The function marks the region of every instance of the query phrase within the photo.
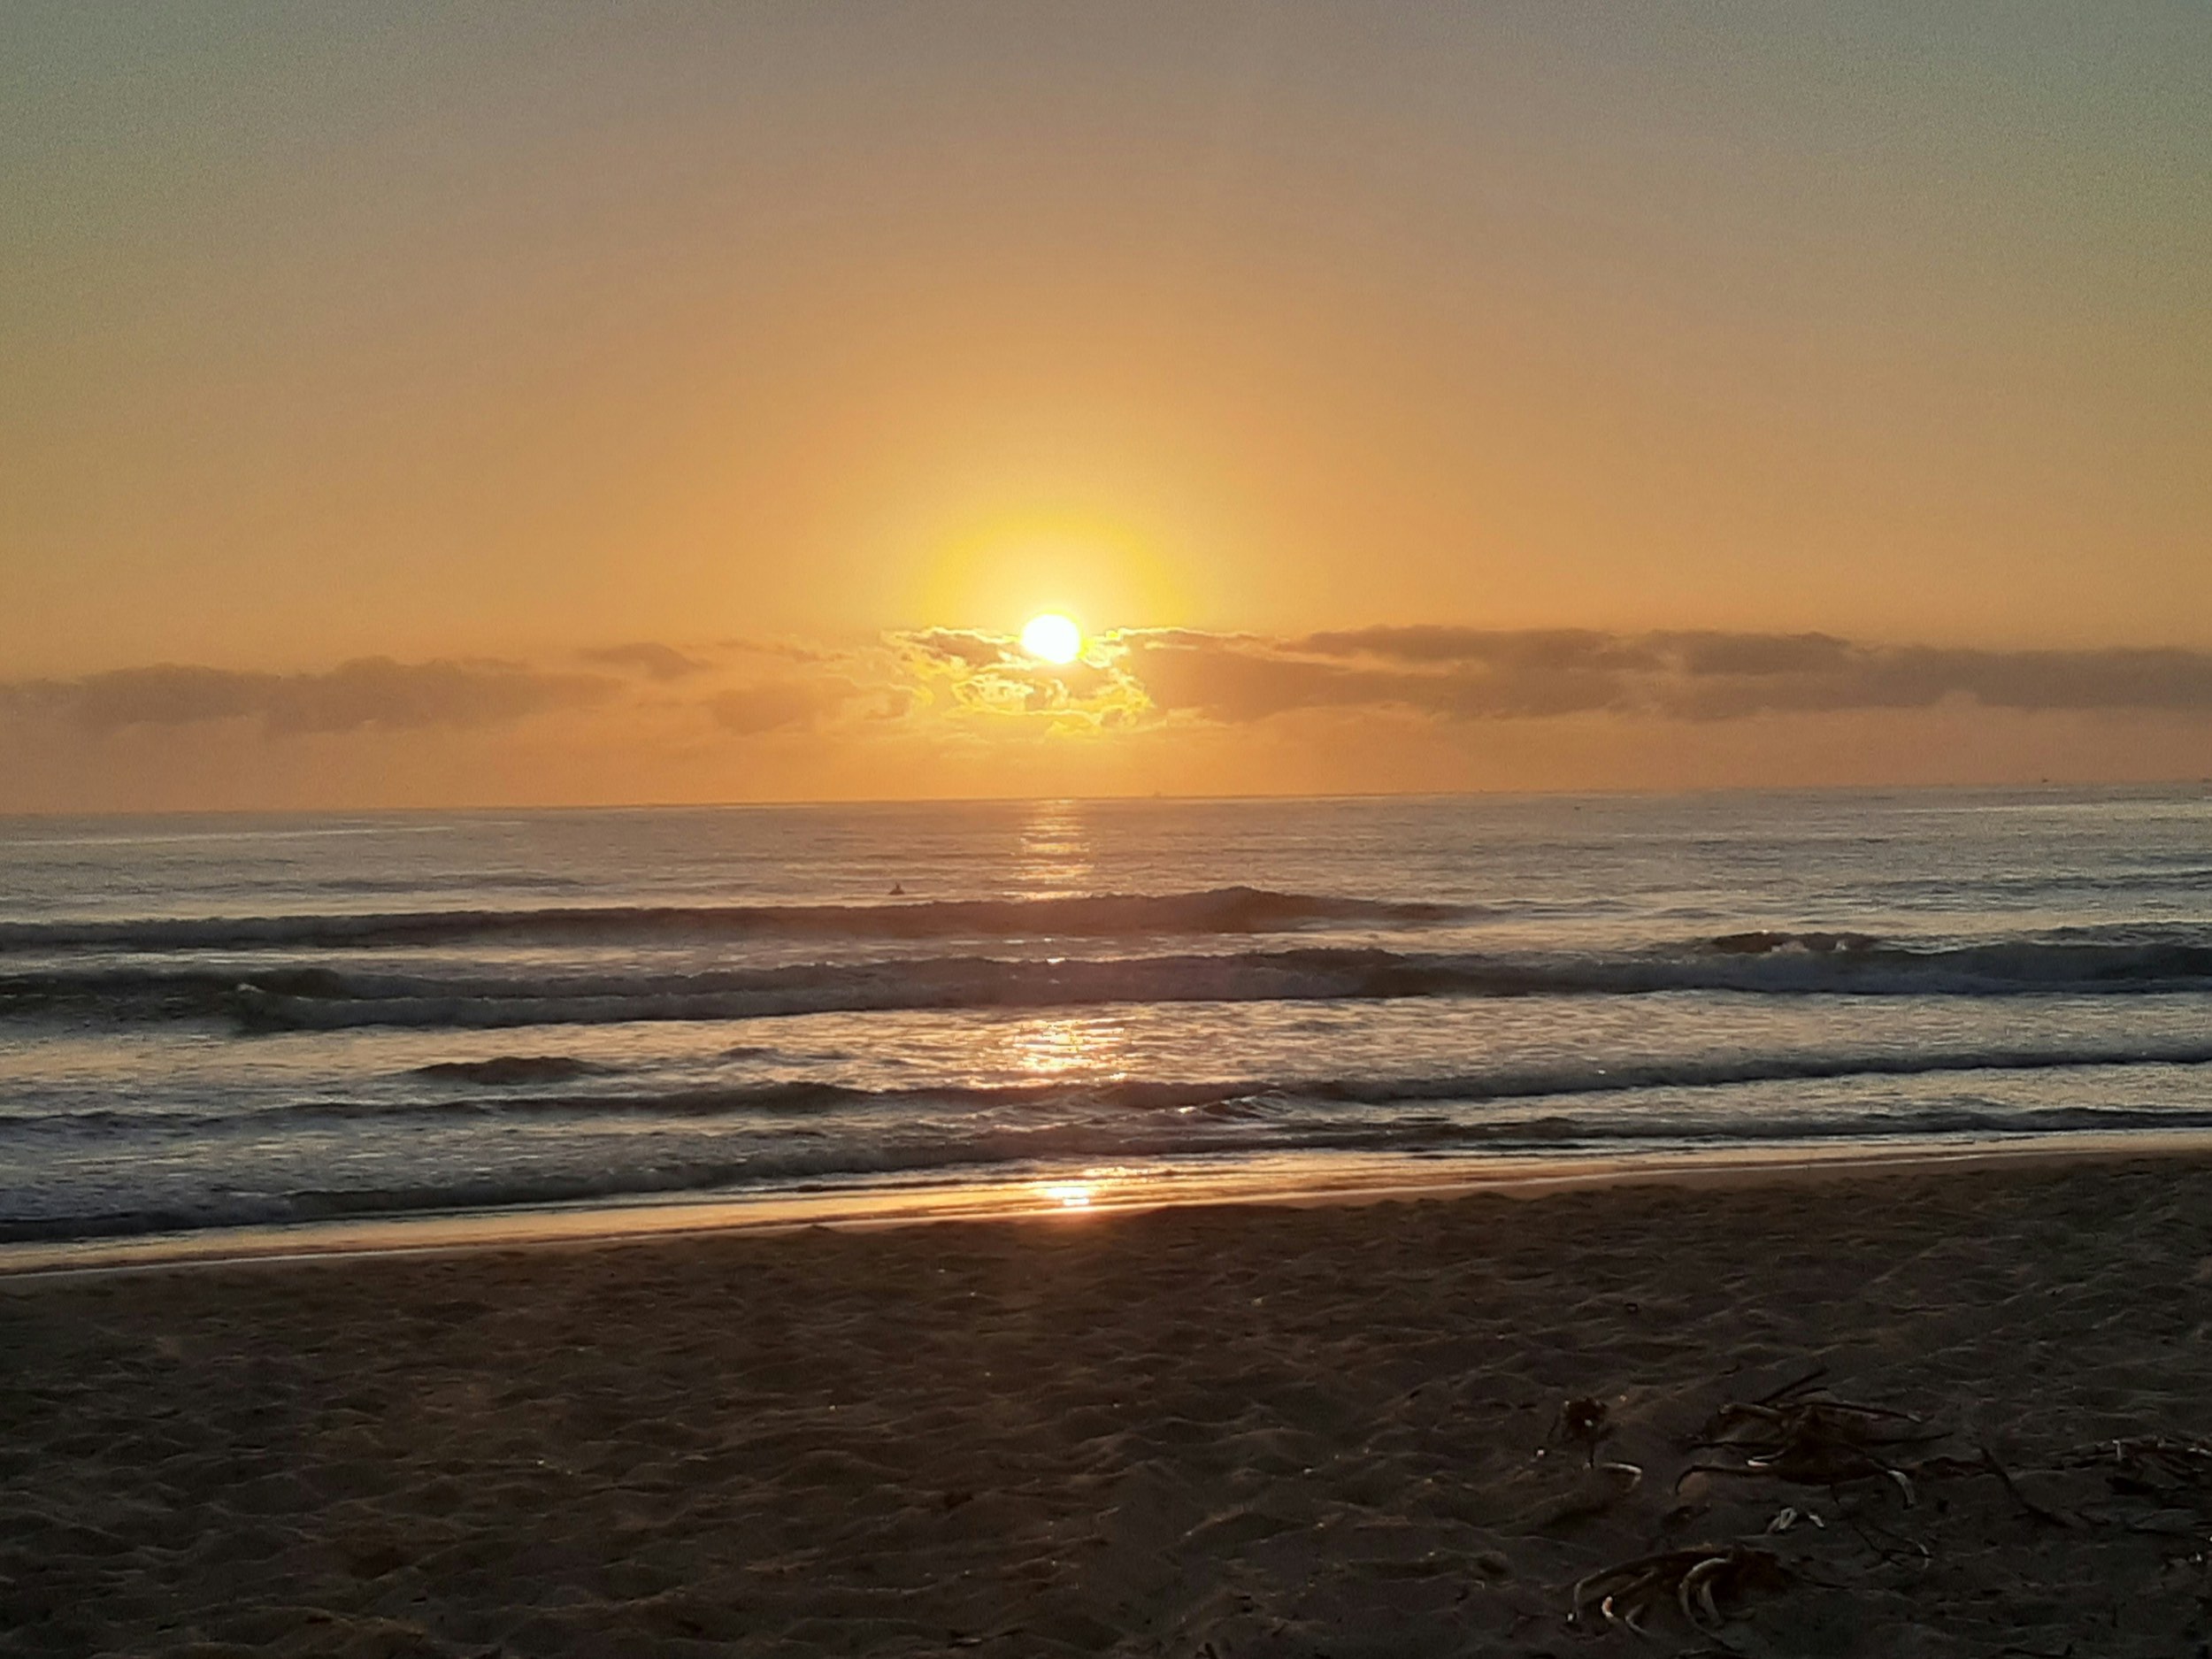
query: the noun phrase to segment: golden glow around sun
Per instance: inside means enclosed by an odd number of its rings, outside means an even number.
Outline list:
[[[1021,648],[1029,657],[1056,664],[1071,664],[1083,651],[1083,637],[1078,625],[1065,615],[1048,612],[1032,618],[1023,628],[1020,636]]]

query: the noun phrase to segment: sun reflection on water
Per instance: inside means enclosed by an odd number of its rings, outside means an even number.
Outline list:
[[[1025,1078],[1039,1081],[1087,1080],[1114,1081],[1126,1075],[1120,1064],[1126,1034],[1121,1020],[1110,1015],[1088,1014],[1024,1019],[1004,1030],[1001,1037],[1003,1064]]]
[[[1016,890],[1033,897],[1083,895],[1095,890],[1095,867],[1083,803],[1067,801],[1036,802],[1020,830],[1015,879]]]
[[[1126,1079],[1130,1035],[1125,1019],[1119,1014],[1093,1010],[1016,1018],[996,1028],[987,1060],[996,1073],[1034,1084],[1064,1086],[1076,1090],[1077,1112],[1094,1108],[1080,1093],[1086,1085],[1107,1086]],[[1093,895],[1100,887],[1085,804],[1069,800],[1036,802],[1020,826],[1010,887],[1028,898],[1068,898]],[[1035,1181],[1029,1188],[1041,1206],[1064,1212],[1085,1211],[1116,1200],[1128,1186],[1131,1171],[1102,1165]],[[1056,1112],[1069,1110],[1071,1102],[1056,1088],[1054,1101],[1039,1108]],[[1111,1112],[1111,1102],[1100,1101],[1094,1109]]]

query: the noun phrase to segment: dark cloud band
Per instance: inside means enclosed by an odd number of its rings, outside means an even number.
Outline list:
[[[1318,634],[1275,641],[1179,631],[1129,636],[1130,671],[1156,706],[1226,721],[1251,720],[1300,709],[1400,707],[1448,718],[1514,718],[1599,712],[1710,721],[1767,714],[1925,708],[1956,700],[2006,710],[2212,712],[2212,653],[2164,649],[2010,651],[1859,644],[1828,634],[1679,632],[1629,635],[1577,630],[1489,631],[1440,627],[1402,627]]]
[[[71,680],[31,680],[0,686],[0,708],[62,718],[98,732],[138,726],[176,726],[232,719],[256,719],[276,733],[347,733],[371,726],[398,729],[496,725],[546,711],[594,705],[613,695],[614,683],[599,676],[544,672],[504,663],[446,660],[409,664],[375,657],[352,660],[324,672],[282,674],[168,664],[112,671]]]
[[[634,672],[658,681],[680,680],[704,672],[711,666],[708,662],[662,642],[644,641],[586,650],[581,653],[584,659]]]
[[[494,660],[358,658],[321,672],[274,673],[163,664],[64,680],[0,681],[0,714],[65,722],[94,733],[245,721],[275,735],[496,726],[555,711],[592,709],[623,700],[682,711],[733,737],[907,719],[932,708],[945,718],[1028,715],[1117,727],[1141,726],[1171,716],[1235,725],[1304,710],[1393,710],[1448,721],[1538,719],[1586,713],[1703,723],[1775,715],[1924,709],[1953,703],[2010,710],[2212,714],[2212,652],[2145,648],[2016,651],[1858,643],[1829,634],[1682,631],[1626,634],[1589,630],[1500,630],[1406,626],[1273,638],[1187,629],[1130,631],[1103,637],[1090,661],[1059,666],[1030,662],[1009,639],[946,629],[887,636],[880,649],[812,660],[798,648],[778,652],[795,671],[741,684],[703,685],[673,703],[640,687],[716,675],[712,664],[664,644],[626,644],[582,654],[630,676],[552,672]]]

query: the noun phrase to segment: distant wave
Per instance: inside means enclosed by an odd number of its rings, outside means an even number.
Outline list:
[[[0,950],[22,951],[92,947],[135,951],[416,948],[480,942],[599,943],[765,939],[887,940],[1044,937],[1087,938],[1271,933],[1327,925],[1417,926],[1475,918],[1490,912],[1475,906],[1275,892],[1244,886],[1186,893],[996,900],[914,901],[899,903],[636,907],[596,906],[200,918],[0,924]]]
[[[229,1016],[250,1031],[326,1030],[367,1026],[474,1029],[678,1020],[734,1020],[818,1013],[1210,1002],[1305,1001],[1717,991],[1761,995],[2000,995],[2212,991],[2212,945],[2192,942],[2028,941],[1918,949],[1853,935],[1768,933],[1724,935],[1673,949],[1612,956],[1562,952],[1486,955],[1328,947],[1095,959],[959,956],[663,974],[580,973],[510,977],[376,973],[322,968],[268,970],[85,968],[0,977],[0,1012],[147,1019]]]

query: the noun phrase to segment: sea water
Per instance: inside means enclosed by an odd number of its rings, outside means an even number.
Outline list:
[[[1056,1189],[1360,1158],[1370,1171],[1469,1157],[1600,1157],[1632,1150],[1890,1145],[2212,1127],[2212,790],[2193,789],[979,803],[28,820],[0,822],[0,1239],[50,1239],[506,1206],[904,1190],[1019,1179]]]

